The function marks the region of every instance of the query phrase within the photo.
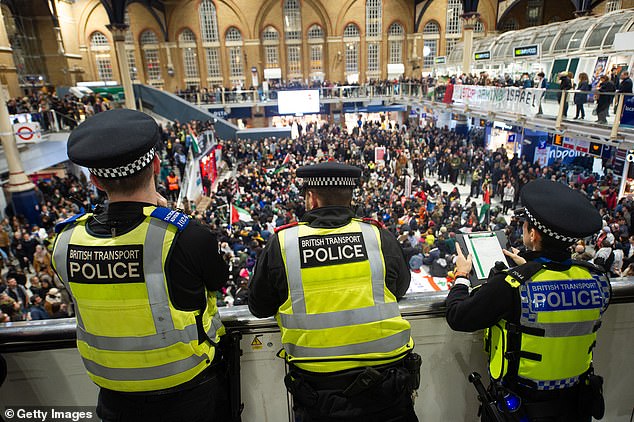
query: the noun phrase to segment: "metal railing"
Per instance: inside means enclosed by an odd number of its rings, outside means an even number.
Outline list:
[[[561,130],[565,122],[573,122],[610,130],[610,140],[618,140],[623,113],[634,113],[634,94],[591,91],[545,89],[539,112],[535,117],[554,120],[554,129]],[[434,85],[406,82],[399,83],[337,86],[303,89],[318,89],[321,101],[330,100],[344,102],[358,100],[368,101],[374,99],[382,99],[388,101],[426,104],[431,106],[443,104],[447,107],[454,103],[449,99],[444,99],[448,86],[440,84]],[[211,105],[228,105],[243,104],[247,105],[266,104],[269,100],[275,101],[280,90],[274,89],[268,91],[256,90],[220,90],[209,92],[178,93],[178,95],[191,102],[202,106]],[[584,118],[575,119],[577,112],[575,100],[581,97],[586,99],[580,106],[579,112]],[[597,99],[606,96],[611,98],[608,105],[599,109]],[[477,110],[488,114],[493,111],[475,105],[468,105],[467,110]],[[455,111],[464,113],[464,108]],[[523,118],[532,116],[518,115]],[[519,90],[524,88],[513,88]]]

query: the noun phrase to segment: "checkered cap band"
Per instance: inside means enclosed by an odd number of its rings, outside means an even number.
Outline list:
[[[353,187],[357,186],[357,179],[352,177],[310,177],[308,178],[303,178],[303,182],[304,186],[317,187]]]
[[[119,178],[133,175],[133,174],[137,173],[143,169],[153,160],[155,153],[155,149],[153,148],[145,154],[131,163],[115,168],[89,168],[89,171],[97,177],[108,178]]]
[[[526,217],[530,220],[532,224],[545,234],[550,237],[558,240],[564,242],[572,243],[577,242],[578,238],[571,237],[560,234],[547,227],[536,219],[530,212],[528,209],[525,209],[525,213]]]

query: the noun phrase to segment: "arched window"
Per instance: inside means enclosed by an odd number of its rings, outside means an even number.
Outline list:
[[[145,30],[140,36],[140,43],[143,54],[144,63],[146,72],[146,83],[153,86],[162,86],[163,84],[159,52],[159,42],[155,33],[150,30]]]
[[[272,26],[268,26],[263,30],[262,37],[263,41],[265,42],[270,41],[272,42],[279,43],[279,32]]]
[[[218,31],[217,16],[215,5],[211,0],[202,0],[199,6],[199,11],[201,35],[206,62],[207,72],[207,81],[214,83],[222,82],[222,78],[220,56],[220,47]]]
[[[352,24],[349,24],[345,27],[343,36],[344,40],[356,39],[358,42],[358,40],[360,36],[360,32],[359,28],[356,24],[350,23]]]
[[[128,64],[128,69],[131,81],[138,81],[138,71],[136,66],[135,47],[134,36],[131,27],[130,18],[127,9],[124,16],[124,22],[127,26],[125,42],[125,47]]]
[[[526,12],[527,16],[527,24],[530,28],[530,26],[536,26],[540,24],[542,14],[543,10],[543,0],[528,0]]]
[[[90,49],[94,57],[98,79],[102,81],[109,81],[113,80],[113,73],[110,55],[110,45],[106,36],[102,33],[97,31],[90,36]]]
[[[324,32],[321,26],[317,25],[312,25],[308,30],[308,38],[310,42],[310,40],[323,41],[324,37]]]
[[[203,0],[199,6],[199,12],[202,40],[204,42],[217,42],[219,41],[216,9],[214,3],[210,0]]]
[[[620,0],[608,0],[606,3],[605,9],[605,13],[613,12],[614,11],[621,10],[622,6],[622,1]]]
[[[403,49],[404,35],[404,29],[402,25],[398,23],[393,23],[390,27],[388,31],[389,53],[390,51],[389,60],[389,64],[403,64],[403,57],[402,53]]]
[[[242,54],[242,36],[240,31],[234,27],[230,27],[227,31],[225,37],[225,43],[228,53],[230,75],[232,83],[235,83],[244,80],[244,64]]]
[[[380,74],[380,38],[382,35],[382,0],[366,0],[366,38],[367,44],[367,77],[378,77]]]
[[[501,27],[501,31],[504,32],[516,30],[518,29],[518,25],[516,20],[513,18],[508,18]]]
[[[198,67],[197,47],[195,34],[189,29],[184,29],[180,34],[178,40],[178,44],[182,51],[183,57],[184,80],[186,84],[190,85],[194,83],[198,83],[200,79]]]
[[[265,68],[280,68],[279,57],[279,48],[280,36],[278,31],[272,26],[266,26],[262,33],[262,43],[264,47]]]
[[[343,39],[345,46],[345,69],[346,75],[351,75],[355,74],[358,78],[359,68],[359,53],[360,31],[358,26],[352,23],[350,23],[344,28]]]
[[[314,79],[318,79],[323,78],[323,46],[325,39],[323,28],[318,25],[312,25],[307,32],[310,51],[310,72]]]
[[[446,34],[461,34],[462,31],[461,18],[460,16],[463,14],[463,7],[462,0],[448,0],[447,11],[447,19]]]
[[[366,0],[366,35],[368,38],[377,37],[381,37],[382,33],[382,0]]]
[[[425,25],[423,30],[423,34],[432,35],[439,35],[440,33],[440,28],[438,24],[438,23],[431,21]]]
[[[302,29],[300,4],[299,0],[285,0],[283,9],[284,21],[284,30],[287,53],[288,78],[302,78],[301,67],[301,49]]]
[[[438,39],[423,39],[423,67],[427,69],[432,68],[435,62],[435,58],[438,54]]]

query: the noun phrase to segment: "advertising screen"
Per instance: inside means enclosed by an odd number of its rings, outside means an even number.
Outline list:
[[[320,113],[319,90],[293,90],[291,91],[278,91],[278,112],[280,115],[289,114],[299,114]]]

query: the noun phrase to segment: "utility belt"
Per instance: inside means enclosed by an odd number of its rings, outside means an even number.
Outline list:
[[[290,369],[284,380],[288,391],[293,395],[295,402],[299,407],[307,409],[320,409],[333,417],[346,417],[359,416],[363,413],[376,411],[400,401],[411,400],[412,393],[420,387],[420,368],[422,361],[420,355],[411,352],[399,361],[384,365],[347,370],[333,373],[321,374],[302,370],[289,363]]]
[[[522,417],[527,417],[531,420],[543,418],[554,418],[564,415],[577,413],[587,417],[591,416],[599,421],[604,416],[605,408],[602,388],[603,384],[603,378],[594,374],[592,367],[580,377],[579,383],[569,388],[547,391],[540,391],[524,386],[519,382],[492,382],[489,388],[489,392],[496,401],[500,413],[505,416],[505,420],[509,421],[522,420]]]

